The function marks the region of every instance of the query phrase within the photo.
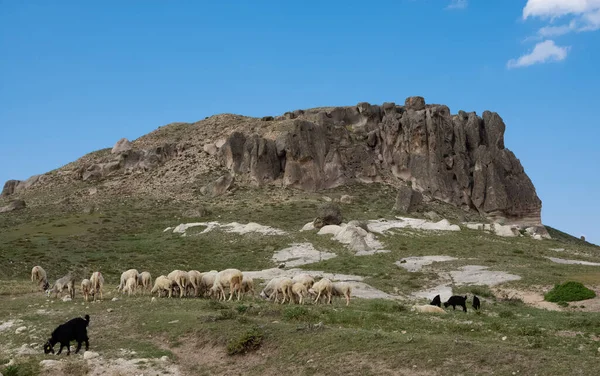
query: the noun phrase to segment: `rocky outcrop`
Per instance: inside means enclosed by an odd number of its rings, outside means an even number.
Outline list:
[[[14,194],[16,190],[16,188],[21,181],[19,180],[8,180],[4,185],[2,192],[0,196],[8,196]]]
[[[137,171],[147,171],[153,169],[174,157],[186,147],[183,145],[169,144],[165,144],[151,149],[138,149],[122,150],[113,158],[103,162],[97,163],[86,164],[80,167],[76,173],[79,179],[86,181],[100,180],[118,172],[128,174]]]
[[[13,211],[23,209],[27,206],[24,200],[14,200],[9,202],[7,206],[0,207],[0,213],[10,212]]]
[[[131,142],[127,139],[126,138],[122,138],[114,145],[111,151],[112,154],[118,154],[127,151],[131,150],[132,148]]]
[[[406,186],[402,186],[399,190],[397,195],[395,204],[393,208],[396,211],[403,213],[410,213],[418,210],[423,200],[423,197],[421,193],[412,189],[411,187]]]
[[[220,177],[216,180],[201,188],[201,193],[208,196],[213,197],[219,196],[224,194],[233,186],[234,180],[234,176],[231,174],[227,174]]]
[[[504,144],[505,124],[498,114],[487,111],[480,117],[473,113],[460,112],[456,115],[451,115],[449,108],[442,105],[427,105],[422,97],[409,97],[402,107],[389,102],[380,106],[361,103],[352,107],[323,108],[287,113],[277,119],[287,119],[286,127],[277,128],[268,138],[236,132],[229,136],[220,152],[221,163],[236,174],[246,174],[258,184],[280,180],[284,186],[313,191],[331,188],[354,181],[369,182],[399,180],[412,183],[412,188],[422,194],[486,216],[504,223],[541,224],[541,202],[531,181],[516,157]]]
[[[313,222],[314,228],[320,229],[325,226],[332,225],[339,225],[342,223],[343,219],[340,207],[334,203],[327,202],[320,205],[317,209],[317,216]]]

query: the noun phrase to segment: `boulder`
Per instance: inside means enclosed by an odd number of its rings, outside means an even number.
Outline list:
[[[233,185],[235,179],[232,174],[225,174],[213,182],[209,184],[201,189],[201,193],[208,196],[213,197],[219,196],[225,194]]]
[[[2,207],[0,207],[0,213],[11,212],[11,211],[20,210],[26,208],[26,204],[24,200],[14,200],[9,202],[6,206]]]
[[[216,155],[218,151],[218,149],[216,145],[211,143],[207,144],[206,143],[203,147],[204,152],[205,152],[210,155]]]
[[[346,204],[348,204],[352,203],[353,197],[349,195],[342,195],[340,198],[340,202]]]
[[[410,213],[418,210],[423,200],[423,197],[421,193],[412,189],[411,187],[407,186],[403,186],[399,188],[393,210],[403,213]]]
[[[412,97],[408,97],[405,101],[405,105],[406,109],[411,109],[417,111],[419,111],[425,109],[425,101],[423,97],[418,96],[414,96]]]
[[[318,206],[317,212],[317,216],[313,223],[315,228],[318,229],[328,225],[340,225],[343,219],[339,205],[330,202],[326,202]]]
[[[111,151],[112,154],[117,154],[131,150],[132,148],[131,142],[127,139],[126,138],[122,138],[114,145]]]

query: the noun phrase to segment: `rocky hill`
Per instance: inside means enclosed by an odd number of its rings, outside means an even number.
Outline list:
[[[175,123],[164,126],[132,142],[122,139],[112,148],[91,153],[59,169],[21,181],[11,180],[4,184],[1,201],[5,204],[23,199],[27,206],[46,205],[98,197],[143,195],[155,198],[174,198],[185,200],[222,195],[236,186],[278,186],[313,192],[359,182],[366,183],[379,182],[399,188],[398,204],[405,211],[411,211],[422,202],[440,201],[498,222],[527,226],[541,226],[541,202],[531,181],[517,158],[504,144],[505,123],[497,113],[487,111],[481,116],[461,111],[453,116],[446,105],[426,104],[422,97],[409,97],[402,106],[390,102],[379,106],[361,102],[355,106],[319,108],[289,112],[277,117],[254,118],[228,114],[216,115],[195,123]]]

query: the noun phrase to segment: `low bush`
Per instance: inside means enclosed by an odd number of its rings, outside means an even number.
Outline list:
[[[568,302],[584,300],[593,298],[596,296],[595,292],[587,288],[580,282],[569,281],[563,284],[557,284],[554,288],[544,295],[544,300],[551,302]]]

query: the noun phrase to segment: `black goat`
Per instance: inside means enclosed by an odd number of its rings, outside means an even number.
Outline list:
[[[444,307],[448,308],[451,304],[454,310],[456,306],[458,306],[457,305],[462,307],[464,312],[466,313],[467,311],[466,304],[467,296],[459,296],[455,295],[450,297],[447,302],[444,303]]]
[[[67,355],[70,355],[70,341],[75,340],[78,344],[77,348],[75,352],[77,354],[81,348],[83,342],[85,342],[85,350],[89,350],[89,339],[87,333],[87,327],[89,324],[90,317],[86,313],[85,319],[80,317],[71,319],[65,323],[60,325],[52,332],[51,336],[44,345],[44,350],[45,354],[52,353],[54,354],[54,346],[56,343],[60,343],[60,348],[57,354],[58,356],[62,351],[63,347],[67,347]]]
[[[439,294],[437,295],[436,295],[430,303],[430,305],[441,307],[441,299]]]
[[[473,300],[472,306],[475,310],[479,310],[481,305],[478,297],[474,295]]]

